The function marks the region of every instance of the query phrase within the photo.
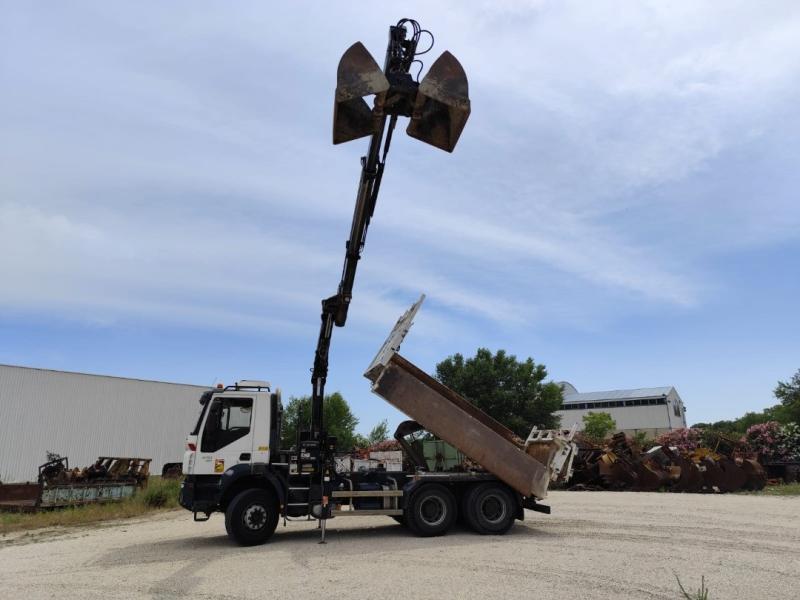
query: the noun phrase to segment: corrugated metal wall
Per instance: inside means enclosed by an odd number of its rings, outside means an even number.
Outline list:
[[[150,472],[160,474],[163,463],[181,461],[186,434],[193,428],[200,410],[199,399],[204,387],[0,365],[0,479],[5,482],[35,480],[38,465],[45,462],[47,450],[69,457],[70,466],[88,466],[100,455],[136,456],[153,459]]]

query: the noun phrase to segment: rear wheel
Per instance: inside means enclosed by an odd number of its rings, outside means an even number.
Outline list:
[[[515,517],[515,503],[513,495],[505,486],[493,483],[486,483],[469,490],[464,500],[465,518],[470,527],[476,532],[483,535],[490,534],[498,535],[506,533],[513,524]]]
[[[278,506],[273,495],[266,490],[258,489],[249,489],[238,494],[229,504],[225,514],[226,531],[230,537],[242,546],[250,546],[264,543],[271,537],[277,526],[279,518]]]
[[[429,537],[443,535],[451,528],[456,519],[456,502],[452,493],[444,486],[432,484],[425,484],[413,493],[409,501],[409,505],[404,515],[407,526],[416,534],[423,537]]]

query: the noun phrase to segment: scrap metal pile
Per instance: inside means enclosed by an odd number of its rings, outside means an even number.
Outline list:
[[[719,436],[713,448],[698,448],[690,452],[684,452],[665,446],[657,446],[645,451],[622,433],[617,433],[604,448],[583,440],[577,440],[579,448],[574,464],[574,472],[567,489],[580,490],[656,491],[662,489],[675,492],[722,493],[740,490],[761,490],[767,482],[765,470],[745,449],[738,441]]]
[[[149,466],[152,459],[121,457],[99,457],[97,461],[89,467],[69,469],[68,457],[55,457],[39,467],[39,474],[37,483],[0,484],[0,510],[14,510],[33,511],[44,508],[53,508],[122,500],[133,495],[136,489],[146,487],[149,477]]]
[[[133,483],[138,487],[145,487],[149,477],[149,467],[151,459],[123,457],[99,457],[95,463],[89,467],[69,469],[67,457],[60,457],[41,466],[39,480],[44,482],[51,486],[98,481],[124,481]]]

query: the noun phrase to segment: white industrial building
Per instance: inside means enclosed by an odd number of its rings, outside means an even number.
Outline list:
[[[632,435],[643,431],[651,437],[673,430],[686,427],[685,408],[681,399],[674,387],[669,386],[665,387],[645,388],[579,393],[576,388],[567,382],[561,382],[563,393],[563,404],[556,414],[561,417],[562,427],[570,427],[577,422],[579,430],[583,428],[583,416],[591,412],[608,412],[616,423],[616,430]]]
[[[164,463],[181,461],[186,435],[193,427],[200,411],[199,397],[207,387],[14,366],[0,365],[0,479],[4,482],[32,480],[36,478],[39,465],[45,462],[47,450],[69,458],[70,467],[91,465],[100,455],[152,458],[151,472],[160,473]]]

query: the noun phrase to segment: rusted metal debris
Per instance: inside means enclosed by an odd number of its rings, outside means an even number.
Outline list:
[[[125,457],[108,457],[102,456],[93,465],[81,469],[77,468],[69,469],[68,457],[59,457],[45,463],[39,467],[38,481],[34,483],[0,484],[0,510],[33,511],[45,508],[50,508],[116,501],[132,496],[136,489],[146,487],[149,477],[149,466],[152,459]]]
[[[699,448],[691,452],[681,452],[674,448],[659,445],[645,452],[622,433],[617,433],[604,448],[582,440],[577,441],[579,448],[574,461],[574,472],[569,484],[569,489],[583,490],[598,489],[612,490],[649,491],[663,490],[677,492],[702,493],[723,493],[741,490],[760,490],[766,485],[766,474],[762,466],[735,440],[720,435],[711,448]]]

